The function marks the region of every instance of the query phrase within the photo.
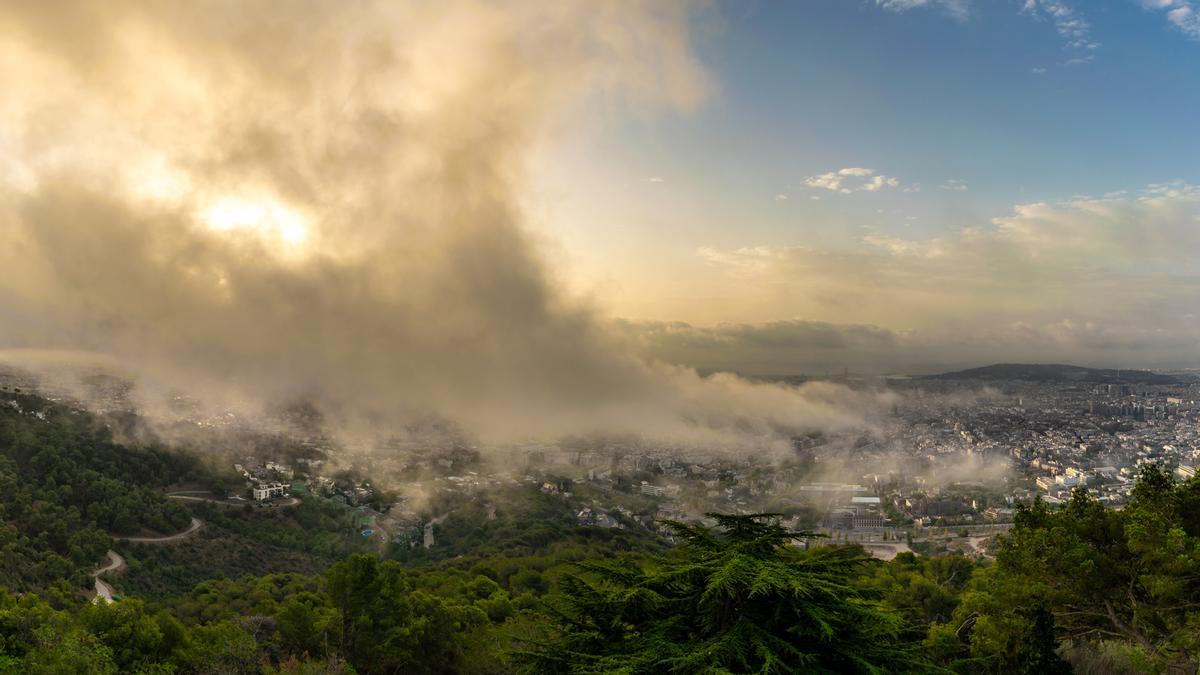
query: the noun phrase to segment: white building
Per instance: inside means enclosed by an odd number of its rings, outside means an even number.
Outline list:
[[[282,496],[285,494],[286,486],[279,483],[263,484],[257,485],[252,488],[252,492],[253,498],[257,501],[263,501]]]
[[[666,495],[666,490],[662,487],[648,484],[643,482],[640,487],[641,494],[659,497]]]
[[[1088,484],[1087,483],[1086,476],[1076,472],[1075,475],[1060,475],[1055,477],[1055,482],[1065,487],[1074,487]]]

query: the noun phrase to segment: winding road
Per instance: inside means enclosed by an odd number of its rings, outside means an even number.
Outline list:
[[[93,571],[95,596],[92,602],[101,603],[112,603],[114,591],[111,585],[101,579],[99,575],[121,571],[127,565],[121,555],[111,549],[107,551],[106,563],[99,566]],[[188,529],[174,534],[150,537],[136,537],[112,535],[113,539],[122,543],[157,544],[165,544],[177,542],[193,535],[203,527],[204,522],[192,516]],[[200,501],[229,506],[240,506],[249,502],[238,502],[199,496],[212,493],[198,492],[177,492],[166,495],[170,498],[191,501]],[[297,497],[291,497],[286,500],[273,503],[272,506],[283,507],[295,506],[301,502]]]
[[[121,571],[126,565],[125,560],[121,555],[111,549],[107,551],[106,563],[98,567],[93,571],[95,596],[92,602],[105,604],[112,603],[114,591],[111,585],[100,578],[102,574]],[[175,534],[156,537],[136,537],[114,536],[117,541],[124,543],[161,544],[175,542],[185,538],[195,533],[203,526],[203,522],[192,516],[189,528],[181,532]]]
[[[101,574],[119,571],[125,567],[125,562],[124,558],[111,549],[107,551],[107,563],[99,567],[93,571],[95,595],[92,602],[109,604],[113,602],[113,589],[108,583],[99,578]]]
[[[175,534],[156,537],[130,537],[126,536],[114,537],[120,541],[132,543],[138,543],[157,544],[174,542],[185,538],[193,534],[201,528],[204,522],[192,516],[189,528],[181,532]]]

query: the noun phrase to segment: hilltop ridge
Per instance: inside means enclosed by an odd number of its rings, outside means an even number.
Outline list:
[[[1164,385],[1181,384],[1185,381],[1177,376],[1145,370],[1129,369],[1101,369],[1065,364],[1027,364],[1004,363],[926,376],[922,379],[953,380],[1010,380],[1044,382],[1074,382],[1100,384],[1147,384]]]

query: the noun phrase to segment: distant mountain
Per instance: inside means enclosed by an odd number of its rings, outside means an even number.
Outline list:
[[[1101,384],[1109,383],[1118,384],[1149,384],[1162,385],[1183,384],[1184,380],[1175,376],[1142,370],[1122,369],[1099,369],[1063,364],[995,364],[987,366],[928,376],[923,379],[952,380],[999,380],[1045,382],[1071,382]]]

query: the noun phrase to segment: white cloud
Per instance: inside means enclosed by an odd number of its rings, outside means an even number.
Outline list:
[[[1031,16],[1048,19],[1053,23],[1056,31],[1065,41],[1065,47],[1072,55],[1066,60],[1065,65],[1076,65],[1090,62],[1095,59],[1095,52],[1102,45],[1091,38],[1091,25],[1079,11],[1061,0],[1024,0],[1021,12]]]
[[[807,187],[824,189],[845,194],[862,191],[873,192],[900,186],[900,182],[897,178],[881,174],[871,169],[854,167],[850,167],[806,178],[804,182]]]
[[[1190,38],[1200,40],[1200,9],[1190,0],[1142,0],[1141,4],[1148,10],[1161,11],[1165,10],[1168,21],[1176,28]]]
[[[1200,299],[1200,187],[1174,181],[1124,195],[1015,205],[1011,212],[982,227],[971,227],[935,238],[907,238],[881,232],[868,232],[856,247],[824,250],[790,246],[757,246],[726,250],[706,249],[700,254],[709,264],[737,279],[727,303],[756,308],[757,316],[802,317],[808,321],[875,326],[904,336],[895,355],[878,354],[881,364],[888,359],[907,359],[907,363],[948,363],[952,356],[962,362],[1035,358],[1146,366],[1194,366],[1200,337],[1200,319],[1189,311]]]
[[[960,191],[967,191],[969,187],[968,183],[964,180],[958,179],[949,179],[939,186],[941,190]]]
[[[876,0],[877,5],[887,10],[901,12],[919,8],[938,8],[952,17],[959,20],[965,20],[969,14],[969,0]]]
[[[1093,62],[1102,45],[1092,37],[1092,25],[1077,8],[1063,0],[1021,0],[1020,13],[1050,21],[1058,34],[1064,41],[1064,48],[1069,53],[1062,65],[1077,65]],[[1168,21],[1186,35],[1194,39],[1200,39],[1200,13],[1196,0],[1139,0],[1146,9],[1166,12]],[[963,21],[969,16],[969,0],[875,0],[876,5],[886,10],[902,12],[920,8],[938,8]],[[1045,67],[1034,67],[1031,72],[1038,74],[1046,73]]]

